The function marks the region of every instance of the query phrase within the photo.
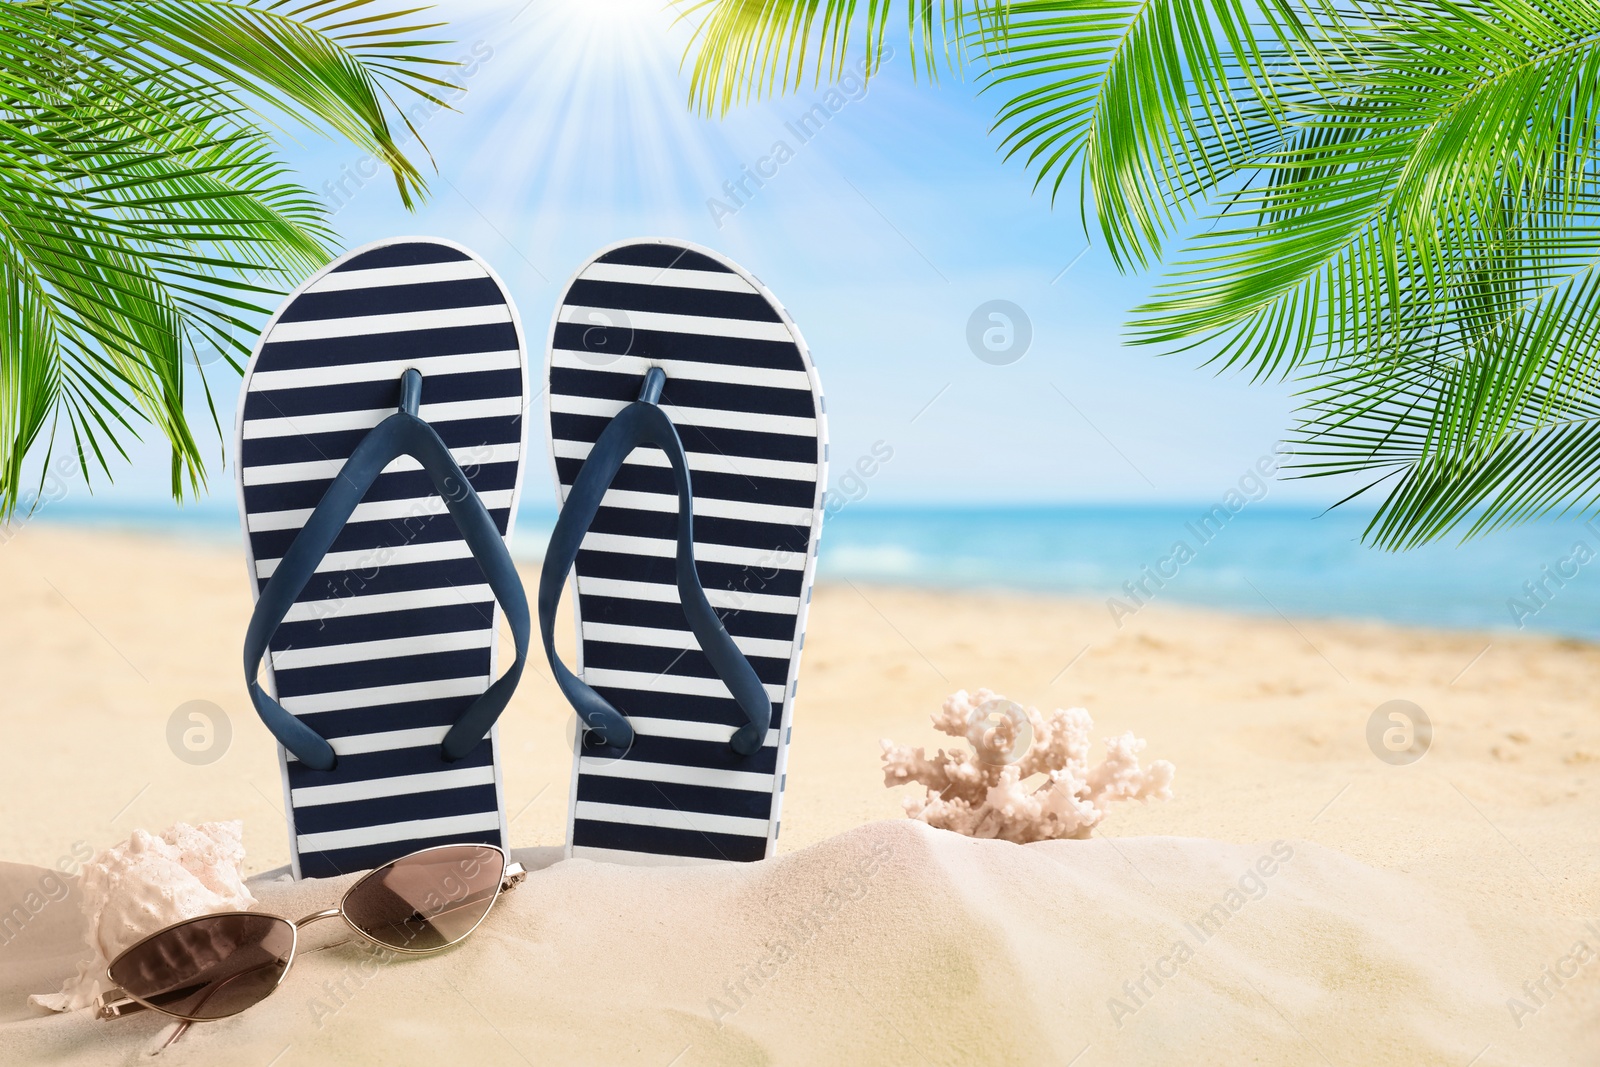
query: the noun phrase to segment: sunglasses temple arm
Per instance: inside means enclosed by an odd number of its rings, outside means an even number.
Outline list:
[[[109,1020],[140,1011],[147,1010],[146,1006],[127,996],[121,989],[114,989],[100,995],[96,1002],[96,1020]]]
[[[113,989],[97,997],[95,1019],[104,1020],[117,1018],[137,1012],[149,1010],[147,1006],[128,996],[121,989]],[[191,1025],[189,1020],[175,1019],[172,1033],[161,1045],[157,1051],[163,1051],[178,1041]]]
[[[189,1028],[193,1024],[188,1020],[178,1020],[170,1037],[164,1042],[157,1051],[162,1051],[176,1043]]]
[[[138,1011],[147,1010],[147,1006],[128,996],[122,989],[115,989],[101,995],[97,1001],[96,1018],[101,1020],[116,1018]],[[197,1007],[201,1006],[229,983],[253,973],[269,965],[260,965],[232,975],[208,990]],[[191,1020],[175,1019],[177,1024],[172,1033],[157,1051],[163,1050],[177,1042],[192,1024]],[[330,914],[337,915],[338,911],[334,909]]]
[[[503,874],[501,890],[507,891],[519,884],[527,878],[527,870],[519,862],[512,862],[507,865]]]
[[[99,996],[96,1001],[96,1011],[95,1016],[97,1020],[109,1020],[137,1012],[148,1010],[147,1006],[130,997],[122,989],[111,989]]]

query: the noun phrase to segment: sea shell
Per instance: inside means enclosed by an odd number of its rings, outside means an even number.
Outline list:
[[[105,970],[119,953],[148,934],[180,920],[214,912],[252,908],[257,902],[243,882],[242,821],[204,823],[198,826],[178,822],[157,836],[137,829],[126,843],[100,851],[85,866],[81,876],[81,898],[88,957],[58,994],[34,995],[29,1002],[55,1011],[70,1011],[89,1006],[109,985]]]

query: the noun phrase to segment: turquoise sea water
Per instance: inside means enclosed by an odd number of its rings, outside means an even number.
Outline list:
[[[1508,531],[1459,546],[1454,540],[1398,554],[1377,551],[1359,543],[1366,516],[1356,512],[1249,505],[1225,519],[1200,505],[968,509],[848,510],[825,528],[822,571],[834,576],[952,586],[1012,588],[1088,596],[1107,602],[1107,612],[1132,610],[1152,598],[1255,613],[1282,613],[1289,616],[1364,618],[1456,628],[1524,629],[1600,638],[1600,523],[1552,522]]]
[[[1207,514],[1202,505],[984,507],[887,507],[862,503],[843,506],[825,524],[820,571],[825,578],[959,588],[998,588],[1089,597],[1106,603],[1108,615],[1152,599],[1295,617],[1365,618],[1457,628],[1519,629],[1600,638],[1600,523],[1548,522],[1506,531],[1459,546],[1453,541],[1398,554],[1375,551],[1359,544],[1362,513],[1247,504],[1235,514]],[[69,501],[43,509],[32,522],[108,526],[239,543],[237,518],[220,500],[182,509],[161,505],[134,507]],[[524,507],[513,547],[520,558],[538,558],[555,517],[552,510]]]

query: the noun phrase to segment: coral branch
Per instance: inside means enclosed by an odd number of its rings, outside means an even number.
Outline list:
[[[926,794],[902,801],[908,816],[964,835],[1023,843],[1064,838],[1087,838],[1105,816],[1108,803],[1117,800],[1170,799],[1175,767],[1161,759],[1142,769],[1138,758],[1146,743],[1129,732],[1106,740],[1106,757],[1099,765],[1089,767],[1093,720],[1084,708],[1057,709],[1047,718],[1033,708],[1025,709],[985,688],[970,696],[964,689],[952,695],[931,719],[938,732],[968,740],[974,749],[940,749],[930,758],[922,748],[881,741],[886,787],[921,784]]]

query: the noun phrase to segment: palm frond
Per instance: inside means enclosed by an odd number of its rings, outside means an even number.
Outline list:
[[[433,29],[410,12],[369,10],[368,0],[300,1],[159,0],[137,4],[82,0],[24,1],[0,5],[0,390],[0,518],[22,501],[24,460],[39,446],[47,467],[56,448],[71,449],[78,467],[110,475],[127,442],[149,426],[172,446],[172,493],[179,498],[204,486],[206,465],[185,409],[185,370],[201,348],[219,348],[235,368],[248,347],[239,338],[266,313],[261,300],[325,261],[331,237],[323,204],[296,182],[274,153],[270,125],[288,118],[343,136],[388,165],[407,204],[426,191],[419,172],[399,149],[389,123],[395,90],[431,96],[442,81],[430,74],[429,40],[414,35]]]
[[[1583,259],[1585,240],[1566,223],[1594,163],[1594,111],[1600,80],[1585,75],[1588,64],[1569,61],[1582,25],[1533,19],[1519,49],[1457,10],[1428,24],[1417,14],[1393,27],[1359,34],[1371,69],[1352,73],[1341,97],[1293,109],[1291,143],[1250,161],[1263,183],[1228,198],[1209,231],[1192,241],[1158,299],[1135,311],[1135,338],[1161,344],[1198,338],[1220,341],[1225,362],[1239,360],[1270,373],[1296,368],[1320,347],[1335,353],[1392,349],[1398,335],[1386,323],[1477,322],[1494,298],[1526,284],[1535,271],[1561,270],[1561,260]],[[1477,302],[1461,303],[1461,279],[1477,271]],[[1482,274],[1486,249],[1493,249],[1501,269]],[[1444,34],[1461,42],[1443,47]]]
[[[224,0],[153,0],[131,5],[122,0],[79,0],[49,5],[54,17],[85,47],[132,72],[172,80],[181,71],[197,84],[221,89],[267,116],[279,111],[301,121],[325,125],[383,163],[393,173],[401,199],[408,207],[427,187],[418,169],[398,148],[386,114],[394,103],[391,90],[414,94],[442,106],[448,106],[435,92],[452,84],[427,73],[430,67],[452,65],[425,53],[427,48],[444,43],[432,35],[443,23],[414,20],[418,11],[372,11],[367,0],[268,0],[253,4]]]
[[[1300,475],[1362,475],[1368,491],[1386,492],[1367,534],[1376,544],[1399,548],[1461,531],[1469,536],[1553,513],[1600,510],[1600,295],[1600,0],[1031,0],[970,7],[908,2],[914,60],[928,68],[932,26],[957,45],[952,61],[975,60],[986,92],[998,98],[995,128],[1006,156],[1020,161],[1054,199],[1075,174],[1086,222],[1125,269],[1165,260],[1169,275],[1130,321],[1132,341],[1203,353],[1219,367],[1301,382]],[[693,102],[713,111],[839,68],[854,33],[874,55],[890,23],[889,0],[764,0],[707,0],[697,6]]]
[[[1006,158],[1020,157],[1054,199],[1069,176],[1079,172],[1090,194],[1105,246],[1119,264],[1146,267],[1207,192],[1220,188],[1283,137],[1285,103],[1315,93],[1316,81],[1307,75],[1309,61],[1334,62],[1334,56],[1312,50],[1304,22],[1288,2],[1241,0],[1025,0],[1008,6],[1002,17],[976,22],[971,34],[984,61],[985,91],[1006,93],[995,122]]]
[[[1382,373],[1360,364],[1323,377],[1307,389],[1305,418],[1297,435],[1295,466],[1308,476],[1387,472],[1395,482],[1370,523],[1368,537],[1382,547],[1409,548],[1463,528],[1466,537],[1551,515],[1590,512],[1600,506],[1600,275],[1595,262],[1519,310],[1466,356],[1400,360]]]
[[[864,53],[866,79],[876,72],[884,55],[894,5],[892,0],[868,0],[863,11],[856,0],[697,0],[684,8],[677,21],[691,21],[694,30],[684,56],[692,55],[689,103],[708,114],[721,114],[749,100],[801,88],[809,75],[813,83],[842,76],[850,47],[859,39]],[[905,40],[912,71],[935,79],[941,67],[961,68],[968,34],[978,26],[1006,18],[1007,0],[908,0],[905,6]]]

